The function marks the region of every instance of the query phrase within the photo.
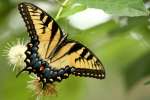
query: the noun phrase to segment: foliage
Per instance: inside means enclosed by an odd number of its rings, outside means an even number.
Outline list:
[[[121,16],[136,16],[147,15],[146,9],[144,8],[144,4],[142,0],[130,0],[132,1],[126,0],[99,0],[101,1],[96,0],[92,0],[88,2],[85,1],[87,0],[77,0],[80,2],[89,6],[90,7],[99,8],[105,10],[105,11],[114,15]]]
[[[99,100],[101,99],[106,100],[110,100],[114,97],[117,97],[116,100],[137,100],[132,98],[137,95],[136,94],[140,93],[138,100],[146,100],[150,99],[149,93],[147,92],[150,88],[146,88],[143,92],[139,91],[132,93],[132,91],[138,89],[140,84],[140,86],[145,86],[139,83],[142,81],[147,82],[150,80],[144,79],[150,75],[149,65],[150,66],[149,60],[150,58],[150,18],[148,9],[146,9],[144,5],[150,1],[146,0],[144,3],[142,0],[71,0],[66,4],[62,6],[62,0],[58,2],[54,1],[53,3],[58,7],[51,16],[58,16],[57,21],[64,31],[69,34],[69,38],[77,40],[84,44],[89,48],[100,58],[104,65],[106,70],[106,79],[101,81],[99,80],[79,78],[73,77],[58,84],[58,96],[47,97],[43,97],[44,100],[82,100]],[[18,38],[27,40],[28,39],[26,30],[22,20],[18,12],[17,7],[18,2],[10,0],[1,0],[0,3],[0,51],[1,49],[0,55],[4,55],[3,54],[3,50],[7,47],[7,43],[16,42]],[[23,74],[18,78],[15,77],[16,73],[11,71],[12,69],[7,63],[6,57],[0,56],[0,65],[1,63],[0,72],[0,80],[1,84],[0,93],[0,99],[5,100],[20,100],[18,99],[26,100],[30,99],[31,100],[35,98],[26,87],[26,83],[29,79],[27,74]],[[67,17],[85,9],[89,7],[102,9],[105,11],[115,16],[109,21],[86,30],[80,30],[73,27],[68,23]],[[46,2],[51,6],[52,0],[46,1],[27,1],[32,3],[37,2]],[[61,9],[58,9],[62,7],[62,10],[59,14],[55,15]]]

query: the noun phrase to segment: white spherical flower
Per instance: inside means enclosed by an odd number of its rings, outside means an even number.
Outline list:
[[[10,62],[10,63],[16,65],[14,64],[21,65],[22,65],[24,61],[25,57],[24,51],[25,53],[26,47],[23,45],[16,45],[11,48],[10,49],[8,53],[8,58]]]
[[[7,50],[5,50],[5,56],[7,56],[8,62],[9,64],[14,66],[13,68],[13,72],[16,68],[16,70],[20,70],[24,68],[25,66],[25,62],[24,61],[26,57],[25,53],[26,49],[27,49],[25,45],[19,41],[18,41],[16,45],[10,45],[9,43],[9,47],[8,45]]]

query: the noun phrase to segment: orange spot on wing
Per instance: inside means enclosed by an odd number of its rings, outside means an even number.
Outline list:
[[[40,67],[40,71],[43,72],[45,68],[45,66],[41,65]]]

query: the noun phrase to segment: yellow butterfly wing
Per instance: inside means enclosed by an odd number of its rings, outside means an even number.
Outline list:
[[[38,44],[39,49],[38,50],[40,57],[44,59],[49,57],[53,52],[53,51],[56,47],[62,41],[65,36],[66,38],[66,34],[63,33],[60,29],[58,25],[53,19],[52,17],[51,17],[45,12],[41,9],[34,5],[29,3],[24,3],[26,2],[19,4],[18,8],[26,24],[28,32],[31,37],[31,41],[33,37],[34,38],[38,38],[39,42],[39,46]]]
[[[65,43],[62,44],[58,50],[56,50],[56,52],[52,59],[51,60],[47,59],[47,63],[48,61],[50,65],[58,69],[59,69],[66,66],[75,67],[76,71],[73,73],[77,76],[93,77],[94,78],[103,79],[105,76],[105,71],[103,66],[99,59],[86,47],[80,43],[72,40],[66,40]]]

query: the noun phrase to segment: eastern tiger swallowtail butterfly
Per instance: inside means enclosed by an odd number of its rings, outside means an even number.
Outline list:
[[[33,73],[37,75],[43,83],[44,84],[48,83],[52,83],[56,81],[60,81],[69,77],[69,75],[82,76],[87,77],[91,77],[99,79],[104,79],[105,77],[105,71],[103,66],[99,59],[86,47],[80,43],[76,41],[68,39],[67,38],[67,34],[64,33],[54,19],[50,16],[44,11],[38,7],[30,3],[23,2],[18,5],[18,8],[23,18],[27,28],[27,30],[31,39],[29,43],[27,45],[27,49],[25,53],[26,54],[26,58],[25,60],[26,66],[19,74],[24,71],[28,71],[29,73]]]

